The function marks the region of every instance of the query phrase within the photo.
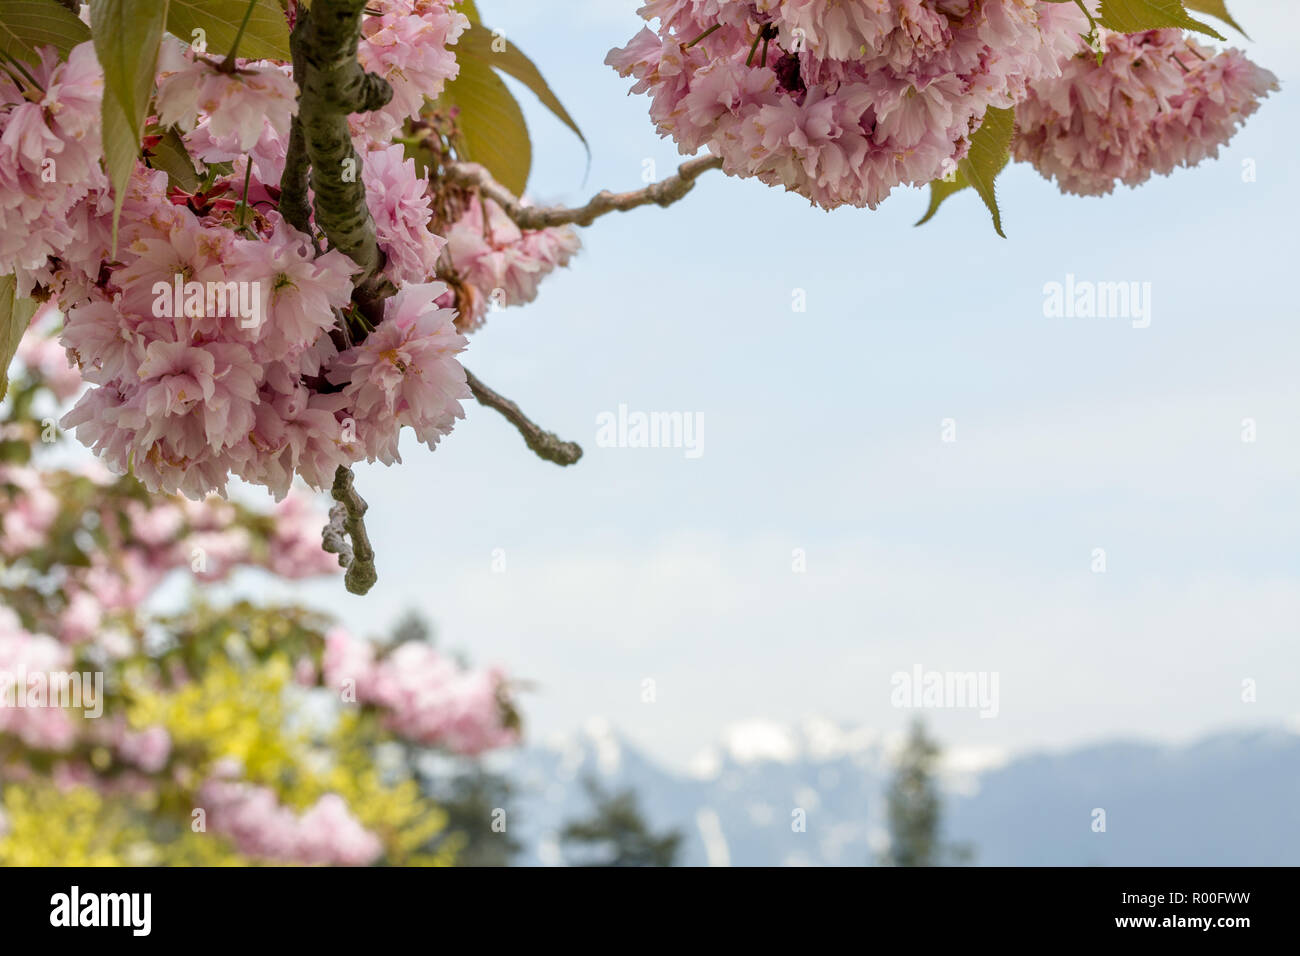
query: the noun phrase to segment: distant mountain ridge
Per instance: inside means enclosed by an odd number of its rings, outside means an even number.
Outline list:
[[[976,865],[1300,865],[1300,735],[1282,730],[1223,732],[1186,746],[1115,741],[1054,754],[1029,754],[1010,759],[995,753],[950,753],[943,772],[945,838],[974,846]],[[814,719],[795,726],[756,721],[738,725],[685,774],[661,768],[600,720],[564,741],[522,748],[503,764],[517,791],[510,825],[525,847],[518,865],[554,865],[563,861],[556,835],[565,821],[590,813],[582,781],[589,774],[611,789],[635,788],[646,816],[656,829],[675,827],[683,831],[682,865],[859,865],[875,862],[887,844],[883,795],[892,771],[892,742],[869,730]],[[1105,810],[1106,832],[1093,832],[1095,809]],[[798,833],[791,825],[800,810],[807,829]]]

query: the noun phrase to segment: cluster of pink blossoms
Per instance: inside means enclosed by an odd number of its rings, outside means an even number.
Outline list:
[[[405,120],[417,118],[427,98],[438,98],[447,81],[457,78],[460,69],[451,47],[469,26],[468,17],[452,8],[455,0],[379,0],[368,8],[377,12],[364,18],[358,49],[358,60],[367,71],[375,73],[387,80],[393,89],[393,99],[381,110],[353,117],[353,128],[375,141],[388,141]]]
[[[1077,5],[1017,0],[648,0],[639,12],[647,20],[660,20],[657,32],[645,28],[626,47],[611,51],[605,62],[638,81],[631,91],[651,93],[651,116],[662,135],[671,136],[686,155],[705,147],[722,158],[725,172],[788,188],[826,209],[846,205],[875,207],[897,186],[926,184],[948,173],[969,150],[969,138],[990,107],[1010,108],[1024,97],[1029,83],[1059,74],[1059,60],[1077,49],[1088,22]]]
[[[1132,185],[1214,155],[1277,80],[1233,49],[1216,55],[1172,29],[1127,35],[1100,30],[1103,61],[1083,42],[1090,25],[1078,4],[1020,0],[648,0],[640,14],[661,21],[656,33],[646,28],[624,48],[611,51],[606,62],[637,82],[632,91],[652,94],[651,118],[687,155],[705,147],[722,158],[726,172],[785,187],[828,209],[845,204],[874,207],[897,185],[923,185],[951,172],[969,150],[969,139],[990,107],[1018,109],[1014,157],[1031,162],[1068,193],[1109,193],[1117,180]]]
[[[9,608],[0,606],[0,733],[13,735],[31,748],[58,751],[66,750],[76,738],[76,726],[66,710],[49,705],[45,690],[38,702],[30,699],[28,678],[34,676],[48,685],[48,675],[66,672],[71,667],[72,657],[70,650],[51,637],[25,632],[18,618]]]
[[[220,221],[231,212],[216,203],[205,217],[168,199],[166,174],[140,168],[124,210],[117,266],[86,300],[68,309],[62,340],[92,387],[62,421],[118,473],[132,469],[151,491],[181,492],[197,500],[212,491],[224,491],[230,472],[286,495],[295,472],[317,487],[327,483],[336,466],[356,459],[359,450],[343,438],[343,424],[303,382],[337,354],[329,335],[335,312],[350,303],[354,264],[337,251],[317,257],[310,238],[289,226],[274,211],[258,217],[262,232],[245,239]]]
[[[45,485],[36,469],[24,466],[4,464],[0,466],[0,489],[8,489],[10,493],[6,496],[0,490],[0,501],[4,506],[0,518],[0,556],[13,557],[38,547],[44,542],[46,534],[58,515],[60,504],[58,498]]]
[[[367,457],[389,464],[400,461],[398,434],[401,426],[410,426],[420,441],[432,449],[464,413],[459,401],[472,397],[464,373],[455,356],[464,349],[467,340],[455,330],[455,312],[439,307],[436,300],[448,290],[442,282],[405,286],[385,302],[384,319],[360,346],[344,351],[326,373],[332,383],[345,385],[335,400],[355,423],[358,433],[372,436],[366,447]]]
[[[384,303],[380,319],[362,317],[353,304],[354,263],[339,251],[319,252],[315,239],[285,222],[278,212],[279,188],[298,91],[288,65],[269,61],[224,61],[165,37],[154,104],[159,126],[177,128],[205,176],[200,193],[187,194],[146,161],[137,163],[124,195],[116,246],[112,230],[113,197],[100,163],[99,115],[104,83],[91,43],[79,45],[63,65],[48,51],[34,77],[35,90],[0,70],[0,273],[17,272],[20,294],[33,293],[66,314],[60,341],[88,389],[61,422],[118,473],[133,472],[151,490],[196,498],[225,491],[232,475],[284,496],[297,476],[318,489],[329,485],[337,468],[363,461],[397,462],[400,430],[408,426],[430,448],[451,431],[470,392],[458,356],[490,302],[506,305],[531,301],[541,278],[569,259],[578,243],[570,229],[523,233],[495,213],[486,227],[476,201],[461,198],[449,207],[466,212],[460,221],[435,221],[429,181],[391,138],[459,73],[453,45],[470,24],[451,0],[379,0],[364,19],[358,60],[393,86],[393,100],[380,112],[353,116],[352,132],[386,277],[399,291]],[[48,370],[57,369],[48,343],[38,339],[24,357]],[[65,394],[78,383],[65,367]]]
[[[365,154],[362,177],[366,188],[369,210],[375,223],[378,244],[386,257],[385,273],[396,283],[426,283],[436,275],[438,258],[446,243],[444,239],[433,231],[431,204],[427,181],[418,176],[414,159],[406,159],[401,144],[373,150]]]
[[[382,657],[376,655],[375,644],[355,638],[340,628],[327,634],[323,665],[323,683],[333,689],[353,692],[355,702],[383,708],[390,729],[412,742],[439,746],[459,754],[473,754],[517,742],[516,732],[506,725],[504,707],[504,675],[495,669],[467,671],[429,645],[416,641],[403,642]]]
[[[71,649],[48,635],[31,633],[24,629],[17,615],[7,607],[0,607],[0,734],[10,734],[31,749],[51,753],[66,753],[80,740],[110,748],[125,764],[153,774],[163,767],[171,751],[170,736],[164,728],[156,726],[134,731],[120,715],[91,720],[78,719],[77,712],[64,708],[63,682],[77,669]],[[75,676],[86,709],[102,708],[103,699],[92,700],[93,686],[85,672]],[[78,773],[69,765],[66,772]]]
[[[1102,31],[1103,62],[1084,51],[1064,63],[1062,76],[1037,83],[1017,111],[1017,133],[1012,145],[1015,159],[1029,162],[1067,194],[1100,195],[1112,192],[1117,182],[1136,187],[1157,173],[1167,175],[1179,166],[1190,166],[1218,153],[1218,146],[1228,141],[1242,122],[1258,108],[1260,98],[1277,89],[1277,78],[1233,48],[1216,54],[1174,28],[1127,35]]]
[[[18,274],[20,293],[27,293],[46,270],[48,257],[60,254],[78,242],[78,228],[85,218],[76,211],[91,193],[107,191],[107,179],[101,168],[100,109],[104,77],[89,41],[74,49],[64,64],[51,49],[43,51],[41,64],[27,69],[38,90],[27,78],[0,70],[0,275]]]
[[[218,63],[169,38],[160,51],[155,101],[159,122],[164,126],[174,126],[185,132],[193,131],[201,121],[214,147],[223,147],[235,154],[249,152],[268,130],[285,131],[296,112],[298,90],[286,67],[269,62],[243,61],[227,73]]]
[[[54,614],[44,626],[61,641],[71,645],[97,638],[102,649],[114,657],[118,646],[124,654],[131,646],[113,638],[115,619],[133,615],[175,571],[184,570],[205,583],[225,580],[242,567],[258,567],[291,581],[338,572],[336,560],[320,548],[320,528],[325,520],[307,495],[291,494],[272,511],[269,530],[252,533],[230,503],[214,498],[200,503],[181,499],[153,502],[149,507],[132,499],[119,509],[104,505],[96,514],[96,524],[109,546],[92,550],[83,563],[65,566],[59,580],[58,599],[47,602]],[[63,506],[39,470],[26,466],[0,465],[0,558],[17,564],[48,543]],[[107,486],[113,477],[96,466],[81,477],[97,485]]]
[[[455,355],[465,347],[450,312],[433,303],[447,288],[432,282],[443,241],[431,232],[426,186],[397,145],[369,151],[363,169],[389,276],[402,290],[385,305],[385,321],[371,339],[352,345],[336,342],[337,314],[351,305],[353,262],[337,251],[318,255],[312,239],[287,224],[273,208],[278,182],[263,182],[260,175],[283,166],[274,144],[285,140],[292,111],[292,82],[274,67],[243,66],[232,76],[198,57],[161,80],[160,109],[182,124],[204,117],[190,140],[207,163],[249,145],[272,150],[249,178],[248,205],[242,204],[243,169],[238,169],[199,197],[170,191],[166,175],[139,164],[125,198],[116,257],[111,254],[111,211],[104,184],[81,192],[84,229],[76,242],[63,243],[33,280],[53,290],[67,312],[62,341],[91,388],[63,420],[117,472],[133,469],[150,490],[201,496],[224,491],[230,474],[267,487],[282,498],[296,474],[317,488],[328,485],[336,468],[362,459],[396,461],[398,429],[407,424],[431,447],[463,413],[458,401],[470,395]],[[214,125],[224,116],[256,119],[242,129]]]
[[[267,788],[216,776],[204,783],[198,793],[198,802],[206,812],[209,830],[230,840],[241,854],[251,858],[309,865],[365,866],[378,859],[384,851],[380,840],[357,821],[342,798],[335,794],[326,794],[301,815],[280,803],[275,793]]]
[[[488,309],[522,305],[533,301],[542,280],[557,268],[566,266],[580,248],[580,241],[575,230],[564,227],[522,232],[499,206],[490,200],[482,201],[476,194],[470,200],[463,215],[448,230],[445,252],[446,270],[460,294],[455,298],[459,313],[456,326],[463,332],[472,332],[483,324]],[[442,304],[451,304],[445,297]]]

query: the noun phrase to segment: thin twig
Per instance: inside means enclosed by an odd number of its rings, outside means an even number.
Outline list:
[[[345,585],[350,593],[365,595],[377,581],[374,552],[369,541],[364,521],[368,505],[355,490],[353,473],[349,467],[338,466],[331,492],[336,503],[331,507],[329,524],[322,531],[322,544],[324,551],[339,555],[339,565],[346,569]]]
[[[217,68],[221,72],[233,74],[237,71],[237,51],[250,19],[257,0],[250,0],[228,54]]]
[[[685,49],[690,49],[712,34],[714,32],[721,28],[722,24],[718,23],[711,26],[704,31],[688,44],[687,43]]]
[[[574,465],[582,457],[583,451],[578,444],[562,440],[556,434],[544,430],[529,419],[515,402],[497,393],[479,380],[473,373],[466,369],[467,382],[474,396],[478,402],[499,412],[516,427],[530,449],[541,458],[562,466]]]
[[[680,166],[677,173],[660,182],[635,191],[620,193],[602,191],[580,208],[527,206],[495,180],[487,170],[478,165],[463,163],[448,164],[445,171],[447,181],[458,185],[476,188],[502,208],[513,222],[522,230],[535,230],[571,224],[588,227],[595,219],[611,212],[624,212],[646,205],[655,204],[666,207],[680,200],[691,191],[697,178],[708,170],[722,168],[722,159],[712,155],[687,161]]]

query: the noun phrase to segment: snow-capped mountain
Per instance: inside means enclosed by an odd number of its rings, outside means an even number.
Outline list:
[[[978,865],[1294,865],[1300,862],[1300,734],[1278,731],[1223,733],[1185,747],[1126,742],[1100,744],[1051,755],[1033,754],[1010,759],[997,753],[949,752],[941,769],[946,839],[974,846]],[[634,788],[645,816],[656,830],[678,828],[683,834],[681,865],[858,865],[875,862],[887,844],[883,796],[899,741],[818,719],[791,726],[758,721],[736,725],[684,774],[655,765],[603,721],[594,721],[571,739],[522,748],[504,766],[516,789],[511,825],[526,847],[517,865],[554,865],[563,861],[556,835],[567,820],[589,816],[590,806],[581,782],[590,775],[611,790]],[[1105,810],[1105,831],[1096,830],[1097,810]]]

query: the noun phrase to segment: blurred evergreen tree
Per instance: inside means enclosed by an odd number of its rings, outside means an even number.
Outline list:
[[[448,816],[447,839],[455,844],[457,866],[498,867],[510,866],[523,846],[509,832],[514,822],[506,813],[515,789],[507,778],[476,763],[464,772],[454,776],[449,783],[439,788],[441,808]]]
[[[397,644],[413,641],[419,641],[431,644],[435,643],[435,635],[433,626],[422,613],[414,609],[407,609],[392,628],[392,641]]]
[[[593,813],[586,819],[569,821],[561,832],[561,843],[570,866],[649,866],[670,867],[675,865],[683,835],[676,829],[658,835],[651,831],[641,812],[636,794],[631,788],[611,794],[590,776],[583,783],[593,807]]]
[[[907,742],[897,762],[894,776],[887,793],[887,810],[890,844],[881,861],[883,865],[918,867],[952,864],[963,865],[974,862],[974,850],[969,844],[944,844],[941,840],[942,802],[934,775],[941,751],[937,743],[927,735],[923,722],[918,719],[912,725]]]

